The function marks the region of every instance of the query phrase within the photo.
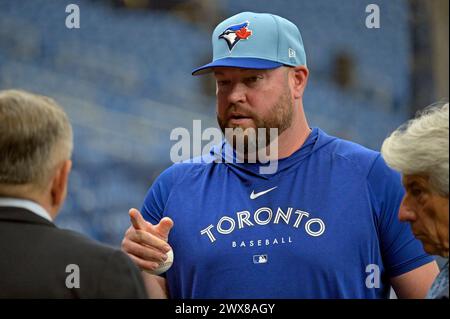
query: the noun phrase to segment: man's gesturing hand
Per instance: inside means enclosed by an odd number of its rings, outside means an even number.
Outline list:
[[[128,229],[122,242],[122,248],[130,257],[138,267],[151,273],[167,260],[167,253],[172,249],[167,243],[170,230],[173,226],[173,222],[170,218],[166,217],[160,220],[159,224],[153,225],[145,220],[137,209],[132,208],[129,212],[130,219],[132,224]]]

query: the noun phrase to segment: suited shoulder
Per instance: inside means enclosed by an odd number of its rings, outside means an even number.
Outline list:
[[[63,229],[56,227],[47,229],[43,236],[47,236],[49,241],[53,242],[49,249],[59,250],[60,255],[67,255],[68,258],[78,258],[85,262],[96,263],[100,263],[104,262],[114,254],[121,253],[120,249],[101,243],[82,234],[71,230]]]
[[[65,269],[65,276],[71,270],[70,265],[76,265],[80,273],[81,282],[84,289],[77,292],[81,298],[146,298],[145,288],[143,284],[139,269],[126,254],[119,249],[98,242],[83,235],[73,231],[56,228],[47,229],[43,236],[48,236],[48,241],[53,242],[42,255],[55,259],[52,267],[60,270]],[[46,250],[41,248],[41,252]]]

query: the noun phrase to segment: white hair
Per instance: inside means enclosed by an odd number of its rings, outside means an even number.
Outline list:
[[[449,193],[449,102],[445,103],[437,103],[428,107],[418,114],[415,119],[411,120],[392,133],[383,143],[381,152],[386,162],[390,167],[407,175],[423,175],[429,177],[431,187],[440,195],[448,197]]]
[[[8,186],[29,184],[36,186],[43,186],[51,176],[53,170],[60,161],[70,159],[73,146],[72,128],[67,116],[61,107],[53,100],[47,97],[34,94],[19,90],[0,91],[0,185],[7,189]]]

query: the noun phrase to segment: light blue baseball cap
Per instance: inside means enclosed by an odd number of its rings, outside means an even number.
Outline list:
[[[230,67],[260,69],[271,69],[286,65],[291,66],[306,65],[306,55],[304,49],[303,41],[299,30],[293,23],[286,19],[276,15],[265,13],[242,12],[227,19],[220,23],[215,29],[212,36],[213,54],[213,61],[207,64],[193,70],[191,75],[198,75],[211,72],[213,67]]]

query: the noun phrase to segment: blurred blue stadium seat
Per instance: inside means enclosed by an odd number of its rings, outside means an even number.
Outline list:
[[[146,191],[155,176],[170,163],[169,152],[172,143],[169,139],[170,131],[177,127],[191,128],[193,119],[202,119],[203,127],[215,125],[214,99],[202,95],[203,80],[190,76],[191,70],[211,57],[210,32],[169,12],[157,11],[119,10],[101,1],[78,0],[81,11],[81,29],[70,30],[65,27],[65,1],[34,0],[30,1],[0,1],[0,89],[17,87],[52,96],[65,107],[73,123],[75,146],[73,158],[74,165],[67,202],[57,220],[58,225],[80,231],[94,238],[117,246],[128,224],[128,207],[140,207]],[[305,95],[305,107],[311,126],[319,126],[328,132],[378,149],[387,133],[404,121],[411,88],[409,82],[410,73],[408,64],[410,48],[406,0],[380,0],[376,2],[382,8],[382,29],[369,31],[364,24],[366,3],[356,0],[339,1],[325,0],[308,1],[292,0],[275,1],[267,0],[248,2],[229,0],[221,2],[227,16],[242,11],[271,12],[288,18],[300,27],[305,44],[311,76]],[[338,52],[345,52],[352,56],[355,68],[356,89],[345,91],[333,82],[330,76],[335,56]]]

